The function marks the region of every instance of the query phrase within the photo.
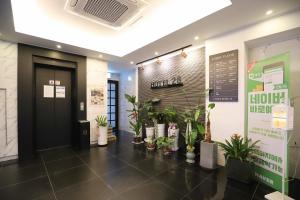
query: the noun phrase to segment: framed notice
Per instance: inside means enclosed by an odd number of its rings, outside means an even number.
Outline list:
[[[66,94],[64,93],[66,93],[65,88],[65,86],[56,86],[56,98],[65,98]]]
[[[93,105],[104,105],[104,89],[102,88],[92,88],[90,92],[90,104]]]
[[[233,50],[231,51],[225,52],[214,55],[209,56],[209,86],[210,90],[209,97],[209,101],[214,102],[238,102],[238,50]]]

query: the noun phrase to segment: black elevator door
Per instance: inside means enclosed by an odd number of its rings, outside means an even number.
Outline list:
[[[72,96],[71,91],[72,85],[72,72],[67,70],[60,70],[48,68],[40,67],[36,67],[36,82],[35,87],[36,100],[35,98],[36,105],[35,112],[36,142],[36,146],[37,150],[50,148],[60,146],[70,145],[71,141],[72,119]]]

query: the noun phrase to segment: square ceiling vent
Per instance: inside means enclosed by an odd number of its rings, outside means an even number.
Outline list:
[[[142,12],[148,3],[142,0],[67,0],[65,9],[70,12],[84,18],[114,29],[119,29],[136,20],[141,17]]]

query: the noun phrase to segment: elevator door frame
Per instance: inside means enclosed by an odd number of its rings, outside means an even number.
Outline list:
[[[70,112],[71,118],[71,122],[70,126],[71,126],[70,144],[66,146],[71,146],[72,144],[72,140],[74,139],[76,132],[75,125],[76,127],[76,98],[75,91],[76,93],[75,80],[75,65],[70,65],[63,62],[55,63],[59,65],[55,65],[53,62],[52,64],[48,62],[40,62],[42,60],[36,59],[35,60],[35,61],[39,60],[38,61],[33,63],[34,73],[34,83],[36,83],[36,72],[37,68],[44,68],[52,70],[58,70],[67,71],[71,73],[71,114]],[[33,101],[34,107],[33,114],[34,138],[34,151],[39,151],[37,148],[37,144],[36,119],[36,93],[35,84],[33,84]],[[52,147],[55,148],[59,148],[62,146],[55,146],[57,147]],[[67,65],[66,67],[63,65]]]

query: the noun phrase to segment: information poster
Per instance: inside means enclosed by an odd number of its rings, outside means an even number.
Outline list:
[[[279,104],[288,104],[289,92],[289,54],[287,53],[249,64],[248,67],[247,94],[248,92],[248,137],[252,139],[252,141],[260,140],[258,151],[256,152],[255,167],[255,177],[262,182],[279,191],[282,189],[283,163],[284,156],[282,150],[287,148],[287,142],[283,139],[284,134],[288,134],[285,131],[272,128],[272,106]],[[285,171],[286,179],[288,174],[287,170]],[[285,191],[288,191],[287,184],[286,185]],[[287,165],[285,169],[288,169]]]
[[[238,50],[234,50],[232,51],[225,52],[214,55],[209,56],[209,87],[211,90],[209,94],[209,102],[234,102],[238,101]]]
[[[50,85],[44,85],[43,88],[43,97],[46,98],[54,98],[54,86]]]
[[[66,90],[65,92],[65,86],[56,86],[56,98],[65,98],[65,97],[66,93],[65,95]]]

